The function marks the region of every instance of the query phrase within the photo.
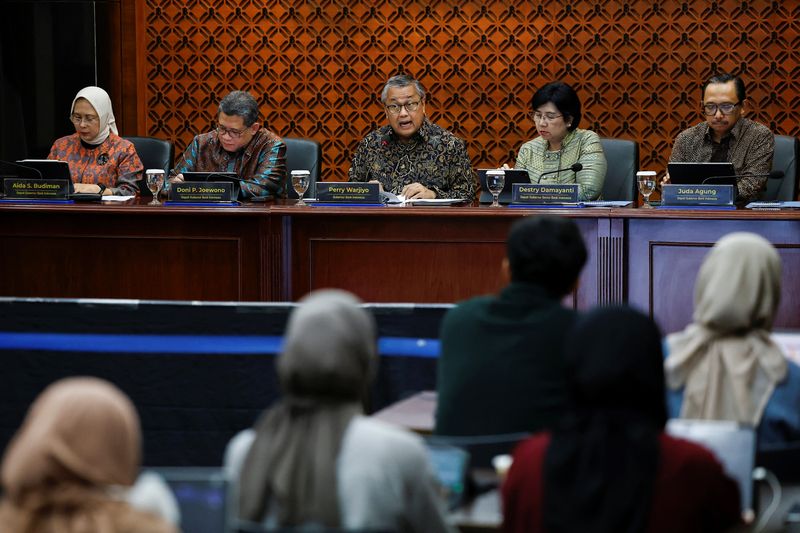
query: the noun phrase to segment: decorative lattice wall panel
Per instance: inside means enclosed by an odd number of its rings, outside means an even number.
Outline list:
[[[734,1],[545,2],[397,2],[367,1],[300,3],[284,1],[229,0],[207,1],[146,0],[144,42],[146,134],[171,139],[180,152],[195,134],[212,126],[218,100],[232,89],[250,90],[259,100],[268,127],[283,136],[311,137],[323,143],[325,180],[344,180],[355,145],[368,131],[385,122],[378,95],[387,77],[403,71],[419,77],[430,93],[426,111],[432,119],[467,140],[470,155],[476,167],[512,162],[519,146],[535,132],[527,109],[534,90],[549,80],[562,79],[576,86],[586,109],[581,126],[595,130],[602,136],[636,139],[640,144],[642,168],[663,169],[677,132],[703,119],[699,114],[700,82],[717,69],[738,71],[747,78],[752,116],[778,133],[798,135],[800,100],[797,78],[800,74],[800,2]]]

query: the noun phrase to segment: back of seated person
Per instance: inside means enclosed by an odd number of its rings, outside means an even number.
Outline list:
[[[764,238],[752,233],[732,233],[720,239],[705,258],[695,283],[695,306],[693,323],[682,331],[668,336],[666,341],[668,354],[665,363],[667,382],[670,388],[669,403],[670,416],[696,419],[729,420],[758,427],[758,447],[772,448],[800,439],[800,368],[788,360],[769,336],[780,299],[781,285],[781,260],[775,248]]]
[[[225,459],[226,467],[234,485],[233,504],[238,520],[282,527],[314,525],[330,528],[366,529],[380,531],[438,532],[451,531],[444,518],[443,502],[437,493],[434,477],[421,440],[408,432],[362,415],[362,401],[375,374],[377,363],[376,326],[372,318],[352,295],[341,291],[328,290],[311,293],[291,315],[287,328],[284,348],[276,363],[284,398],[261,415],[253,429],[240,433],[229,444]]]
[[[444,435],[481,435],[530,432],[550,427],[562,414],[565,396],[562,348],[565,336],[576,318],[576,312],[561,305],[561,299],[575,288],[579,274],[586,261],[587,253],[579,229],[569,218],[547,217],[525,218],[513,225],[507,241],[507,256],[502,265],[504,275],[512,281],[497,295],[477,297],[461,303],[446,314],[441,327],[441,351],[437,372],[438,406],[436,416],[436,433]]]
[[[502,487],[505,531],[530,533],[549,532],[615,533],[620,532],[724,532],[741,522],[737,484],[724,474],[722,467],[710,452],[699,445],[666,435],[663,430],[667,419],[660,333],[652,320],[638,312],[627,308],[601,308],[588,313],[577,321],[564,349],[568,368],[569,405],[563,419],[553,431],[536,435],[517,448],[506,481]]]
[[[119,488],[133,485],[136,478],[141,454],[141,437],[138,417],[130,400],[112,384],[96,378],[68,378],[49,386],[34,402],[22,426],[9,445],[3,459],[1,472],[4,495],[0,508],[0,531],[20,533],[56,532],[61,533],[168,533],[176,530],[152,514],[136,510],[124,500],[125,492]]]

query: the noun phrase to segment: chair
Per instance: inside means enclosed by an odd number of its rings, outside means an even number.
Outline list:
[[[767,182],[767,187],[761,199],[764,201],[794,201],[797,196],[797,175],[798,141],[796,137],[781,135],[775,135],[775,144],[772,168],[773,171],[783,171],[784,175],[782,179],[769,179]]]
[[[639,169],[639,152],[638,143],[633,140],[601,138],[600,142],[603,148],[608,165],[601,198],[605,200],[617,200],[636,201],[637,195],[636,173]]]
[[[292,189],[289,177],[292,170],[310,170],[310,181],[306,196],[312,198],[315,194],[315,185],[318,181],[321,170],[321,146],[316,140],[285,137],[283,139],[286,146],[287,183],[288,197],[294,199],[298,198],[297,193]]]
[[[174,154],[174,148],[171,142],[153,137],[139,137],[133,136],[124,138],[133,144],[139,157],[143,163],[144,169],[163,169],[168,176],[173,164]],[[145,196],[152,196],[145,182],[144,173],[138,182],[140,195]]]

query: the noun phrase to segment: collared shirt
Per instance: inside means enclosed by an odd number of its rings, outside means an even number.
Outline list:
[[[241,182],[241,189],[244,197],[269,197],[278,198],[285,197],[287,171],[285,154],[286,146],[280,137],[265,128],[260,128],[247,145],[236,153],[227,152],[221,145],[216,131],[198,135],[194,139],[175,166],[174,173],[177,174],[189,171],[210,172],[234,172],[243,179],[257,182],[257,184]],[[169,191],[168,184],[165,184],[165,191]]]
[[[56,140],[51,148],[48,158],[68,162],[72,179],[74,183],[102,184],[108,187],[116,195],[134,195],[138,190],[137,180],[141,177],[143,166],[132,143],[112,133],[100,145],[88,147],[82,143],[79,135],[76,133]]]
[[[437,198],[463,198],[470,202],[474,199],[476,178],[466,150],[465,142],[448,131],[432,123],[426,118],[410,143],[401,143],[390,126],[386,125],[368,134],[359,144],[354,154],[349,172],[349,182],[365,182],[377,179],[386,190],[399,195],[404,186],[416,182],[434,191]]]
[[[540,136],[523,144],[519,151],[515,164],[516,168],[527,170],[532,183],[579,184],[579,200],[584,201],[597,200],[601,196],[607,169],[607,161],[598,135],[592,131],[575,129],[563,138],[561,149],[557,151],[549,151],[547,141]],[[584,168],[576,173],[571,170],[554,173],[541,177],[542,173],[570,167],[579,161]]]
[[[766,126],[745,118],[740,118],[721,143],[728,143],[727,160],[732,163],[738,176],[737,183],[739,199],[743,201],[753,201],[759,198],[766,185],[767,178],[765,175],[770,172],[774,151],[774,135]],[[712,133],[706,121],[681,132],[676,138],[670,158],[670,162],[710,162],[715,149]],[[724,148],[717,145],[717,150]]]

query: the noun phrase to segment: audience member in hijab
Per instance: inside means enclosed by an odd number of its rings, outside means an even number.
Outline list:
[[[741,522],[737,484],[727,477],[711,452],[696,444],[664,434],[667,413],[660,332],[651,319],[629,308],[601,308],[590,312],[578,320],[566,344],[569,401],[567,414],[553,433],[540,433],[519,445],[503,489],[505,531],[515,532],[581,533],[668,532],[724,532]]]
[[[110,383],[94,378],[68,378],[50,385],[33,403],[22,426],[7,448],[0,471],[4,495],[0,508],[0,531],[20,533],[167,533],[175,531],[173,527],[155,516],[135,509],[124,501],[125,489],[133,484],[137,476],[141,452],[141,438],[138,416],[130,400]]]
[[[76,133],[56,140],[51,148],[48,158],[68,162],[76,193],[94,193],[122,195],[134,195],[138,190],[137,181],[140,177],[143,166],[132,143],[119,137],[111,102],[109,95],[102,88],[90,86],[79,91],[72,103],[69,118],[75,127]]]
[[[226,453],[226,468],[238,485],[233,496],[241,520],[274,526],[314,526],[406,532],[431,532],[450,531],[423,444],[419,438],[398,428],[362,415],[362,404],[377,367],[375,322],[355,297],[343,291],[323,290],[307,295],[290,317],[282,353],[277,360],[277,371],[284,397],[260,417],[254,428],[235,436]]]
[[[781,262],[778,253],[766,239],[751,233],[732,233],[719,240],[705,258],[696,281],[693,323],[682,331],[668,336],[666,340],[668,353],[665,363],[667,385],[671,390],[668,399],[670,416],[697,419],[732,420],[758,427],[758,447],[764,449],[800,439],[800,367],[786,359],[780,348],[771,340],[770,333],[779,304],[781,288]]]

